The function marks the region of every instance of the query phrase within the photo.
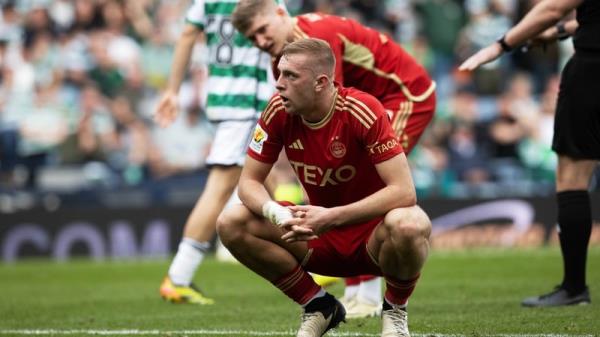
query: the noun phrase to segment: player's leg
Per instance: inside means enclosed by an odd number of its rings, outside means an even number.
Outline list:
[[[325,292],[321,287],[317,285],[309,274],[301,265],[299,261],[303,261],[309,252],[307,242],[288,243],[280,239],[284,232],[279,228],[256,216],[243,205],[235,205],[223,212],[219,217],[217,223],[218,233],[223,243],[240,262],[270,282],[293,300],[302,306],[304,311],[300,328],[297,335],[303,337],[320,337],[328,330],[337,326],[345,317],[344,307],[331,295]]]
[[[552,306],[582,304],[587,304],[591,301],[589,291],[586,284],[586,269],[587,251],[592,227],[591,206],[588,188],[591,177],[597,165],[597,160],[576,160],[560,154],[558,165],[556,180],[559,238],[562,255],[564,275],[562,283],[553,291],[544,295],[527,298],[521,303],[525,306]]]
[[[421,102],[415,102],[407,101],[403,95],[393,96],[387,98],[382,103],[388,112],[392,126],[407,153],[410,153],[433,118],[436,106],[436,96],[434,91],[428,98]],[[363,275],[359,277],[357,292],[354,297],[350,298],[345,295],[342,299],[344,304],[347,304],[347,318],[361,318],[373,316],[377,316],[381,307],[381,288],[380,279],[374,276],[368,275]],[[349,280],[346,284],[353,281]]]
[[[563,251],[564,271],[564,278],[562,286],[572,294],[582,293],[587,289],[585,273],[587,249],[592,229],[591,206],[588,188],[591,178],[597,166],[597,160],[575,160],[566,156],[559,156],[556,185],[558,206],[558,223],[560,227],[561,246]]]
[[[180,243],[176,254],[169,268],[168,273],[160,287],[160,295],[167,300],[177,303],[212,304],[213,300],[205,296],[192,282],[196,271],[210,248],[210,240],[214,237],[216,218],[225,205],[234,190],[240,175],[241,167],[236,166],[230,167],[222,167],[216,166],[211,169],[204,190],[196,203],[185,224],[183,237]]]
[[[360,282],[359,282],[357,291],[353,301],[347,310],[347,319],[375,317],[381,315],[382,297],[381,277],[373,275],[362,275],[358,277]]]
[[[521,303],[525,306],[556,306],[576,304],[586,304],[591,301],[586,285],[585,274],[588,244],[592,226],[590,201],[587,189],[592,175],[600,158],[600,115],[598,111],[600,84],[595,80],[600,74],[600,62],[596,56],[583,53],[576,53],[564,68],[557,103],[554,126],[553,149],[559,156],[556,178],[557,207],[559,238],[564,266],[564,280],[554,291],[544,295],[528,298]]]
[[[216,219],[228,201],[237,185],[245,156],[245,150],[254,126],[254,121],[228,121],[217,124],[215,135],[210,152],[206,161],[211,168],[204,190],[196,203],[185,224],[183,236],[175,256],[169,268],[168,273],[160,287],[160,293],[163,298],[178,303],[212,304],[213,300],[206,297],[192,282],[196,271],[210,248],[210,242],[215,234]]]
[[[215,244],[215,256],[216,260],[220,262],[235,263],[239,263],[226,247],[222,244],[221,240],[217,237]],[[241,203],[240,199],[239,199],[237,187],[233,191],[231,196],[223,208],[225,209],[232,206],[232,205]]]
[[[382,310],[383,332],[382,336],[409,336],[406,307],[410,296],[414,289],[429,252],[429,239],[431,231],[431,223],[428,217],[419,206],[410,207],[395,209],[387,213],[382,223],[377,226],[370,238],[367,245],[368,252],[380,267],[386,282],[386,289]]]
[[[345,287],[344,290],[344,295],[340,298],[340,302],[344,305],[348,313],[354,304],[360,285],[361,279],[359,275],[354,277],[348,277],[344,278]]]
[[[345,284],[344,295],[339,299],[346,309],[346,319],[354,319],[380,316],[381,312],[382,298],[381,277],[373,275],[360,275],[360,276],[345,278]]]

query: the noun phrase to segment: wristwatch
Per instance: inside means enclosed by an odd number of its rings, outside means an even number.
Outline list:
[[[497,41],[501,47],[503,51],[503,52],[507,53],[512,51],[513,49],[505,40],[505,35],[504,35],[497,40]]]

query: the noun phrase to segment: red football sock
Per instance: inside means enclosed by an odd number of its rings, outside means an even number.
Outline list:
[[[316,284],[311,276],[303,269],[299,265],[291,271],[272,283],[294,301],[302,305],[306,304],[311,299],[321,290],[321,287]]]
[[[378,277],[379,276],[371,275],[361,275],[360,277],[359,275],[360,281],[360,282],[364,282],[372,280]]]
[[[348,277],[344,279],[345,281],[345,285],[348,286],[359,285],[361,281],[360,276],[356,276],[354,277]]]
[[[417,282],[420,276],[420,274],[415,277],[411,279],[407,280],[399,280],[392,278],[388,276],[385,276],[386,283],[386,287],[385,298],[390,304],[399,305],[404,305],[407,303],[408,299],[414,290]]]

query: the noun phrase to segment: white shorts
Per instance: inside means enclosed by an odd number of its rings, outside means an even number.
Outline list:
[[[254,129],[256,125],[256,120],[246,120],[242,121],[224,121],[216,123],[215,134],[208,157],[205,159],[208,166],[216,165],[231,166],[243,166],[247,151],[248,146]]]

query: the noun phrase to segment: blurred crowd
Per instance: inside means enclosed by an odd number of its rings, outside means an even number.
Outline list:
[[[202,41],[197,42],[189,74],[180,92],[180,118],[171,126],[162,130],[152,122],[152,115],[158,98],[167,81],[174,48],[191,0],[1,0],[0,27],[0,193],[21,190],[94,188],[116,188],[149,184],[200,171],[211,140],[211,127],[203,113],[203,80],[207,76]],[[435,119],[410,158],[417,187],[421,195],[458,197],[548,194],[552,192],[556,157],[551,150],[554,108],[558,89],[560,67],[573,51],[569,41],[529,50],[520,50],[472,74],[456,72],[456,67],[465,57],[499,37],[534,4],[536,0],[358,0],[287,0],[288,9],[295,14],[311,11],[329,12],[353,18],[385,32],[398,41],[428,69],[438,85],[438,108]]]
[[[1,183],[3,188],[34,188],[57,185],[97,184],[107,187],[139,184],[150,179],[156,179],[202,168],[211,138],[211,128],[202,115],[202,86],[206,71],[201,58],[194,59],[189,77],[181,91],[181,118],[169,129],[161,129],[152,124],[152,116],[157,97],[167,80],[174,44],[178,36],[189,1],[43,0],[21,1],[3,1],[0,25],[0,147]]]

